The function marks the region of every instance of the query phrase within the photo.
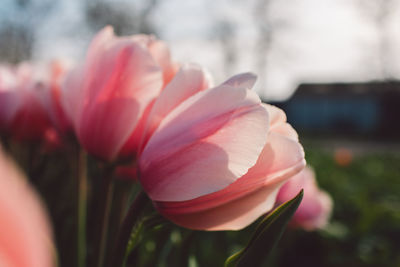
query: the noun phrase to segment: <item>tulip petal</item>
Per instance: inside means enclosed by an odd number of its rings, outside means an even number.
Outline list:
[[[239,74],[232,77],[223,83],[223,84],[228,85],[235,87],[245,88],[247,89],[251,89],[254,85],[256,81],[257,77],[255,74],[251,73],[241,73],[243,74]]]
[[[260,153],[265,144],[268,130],[268,113],[260,104],[258,96],[252,91],[227,85],[222,85],[213,89],[200,92],[185,101],[165,118],[149,141],[144,149],[139,162],[142,185],[153,200],[168,201],[181,201],[191,199],[220,190],[233,182],[243,175],[255,164]]]
[[[49,267],[53,266],[53,246],[51,240],[52,235],[50,229],[44,210],[36,195],[25,179],[23,179],[11,162],[2,155],[0,155],[0,252],[0,266],[20,266],[43,267]],[[10,265],[1,265],[5,263]]]
[[[179,225],[190,229],[216,231],[219,230],[238,230],[247,226],[260,216],[264,214],[272,208],[275,202],[275,199],[281,184],[276,184],[275,186],[263,187],[241,198],[239,198],[220,206],[202,211],[191,213],[168,213],[168,210],[163,210],[163,207],[156,203],[156,208],[165,216],[170,220]]]
[[[151,41],[149,46],[149,50],[153,57],[161,67],[163,70],[164,84],[168,84],[174,76],[177,70],[176,66],[171,60],[170,50],[165,42],[157,40],[153,40]]]
[[[263,104],[263,105],[267,110],[270,116],[270,130],[292,139],[298,141],[298,135],[296,131],[294,130],[290,124],[286,123],[286,114],[279,108],[275,106],[267,104]]]
[[[79,116],[78,116],[81,112],[83,105],[84,98],[83,94],[84,94],[82,81],[84,76],[84,69],[82,65],[73,69],[67,74],[63,83],[61,87],[61,104],[67,118],[72,123],[75,128],[75,131],[78,131],[77,126],[79,125],[77,120]]]
[[[162,41],[156,39],[154,36],[150,35],[138,34],[140,35],[135,35],[131,37],[131,39],[142,44],[144,46],[148,48],[152,56],[155,60],[161,67],[163,71],[164,84],[168,84],[175,75],[179,67],[178,64],[172,62],[171,58],[170,51],[166,43]]]
[[[300,163],[300,168],[297,172],[304,168],[305,164],[303,147],[301,146],[299,142],[275,132],[270,132],[268,136],[268,142],[260,156],[259,160],[255,167],[251,169],[252,175],[255,176],[262,173],[272,175],[278,172],[282,172],[295,166]]]
[[[128,159],[137,156],[141,142],[143,138],[147,123],[147,120],[154,104],[155,100],[152,101],[152,102],[148,104],[134,130],[119,152],[119,157],[122,158]]]
[[[203,69],[197,65],[192,64],[188,64],[183,66],[173,79],[163,90],[156,100],[149,116],[143,142],[146,142],[150,136],[159,125],[163,118],[168,114],[176,107],[185,100],[196,93],[204,90],[209,87],[209,82],[207,78],[207,75]]]
[[[98,156],[109,160],[115,157],[134,129],[148,104],[158,95],[162,85],[162,79],[160,70],[148,52],[138,45],[129,43],[123,48],[113,48],[119,52],[118,56],[110,56],[106,58],[110,62],[103,62],[103,68],[108,70],[111,76],[104,76],[108,79],[103,79],[97,76],[107,71],[101,70],[92,73],[90,69],[88,74],[89,78],[87,93],[84,98],[87,103],[82,110],[81,116],[78,116],[78,135],[81,142],[87,150]]]
[[[255,166],[250,169],[248,173],[227,187],[214,193],[197,198],[192,200],[180,202],[155,202],[157,209],[166,217],[176,223],[185,227],[193,229],[214,230],[235,230],[243,228],[268,211],[273,207],[277,193],[282,184],[288,179],[301,171],[305,165],[303,149],[298,142],[275,133],[270,133],[267,144],[264,148]]]
[[[110,26],[106,26],[96,34],[96,35],[91,42],[88,49],[87,60],[89,62],[93,63],[93,65],[96,65],[97,60],[100,59],[98,56],[100,54],[110,45],[110,41],[111,43],[115,37],[113,28]]]

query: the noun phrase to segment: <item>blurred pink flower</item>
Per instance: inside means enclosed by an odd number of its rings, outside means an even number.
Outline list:
[[[164,117],[156,116],[160,121],[154,128],[149,123],[152,134],[145,144],[139,159],[139,179],[144,189],[153,201],[160,213],[177,224],[191,229],[220,230],[244,228],[273,207],[279,187],[289,178],[301,170],[305,166],[303,150],[297,139],[297,134],[286,122],[285,114],[279,109],[269,105],[263,105],[257,95],[250,89],[256,80],[253,74],[242,74],[233,77],[221,85],[195,94],[184,101]]]
[[[17,66],[6,66],[4,65],[0,67],[0,127],[1,131],[11,135],[18,140],[36,140],[41,139],[46,131],[51,125],[50,119],[43,101],[46,93],[49,89],[48,77],[40,71],[36,71],[35,67],[27,63],[23,63]]]
[[[85,62],[69,73],[64,83],[62,100],[64,109],[73,124],[75,132],[82,146],[90,153],[105,160],[111,161],[117,158],[121,150],[131,137],[134,136],[123,151],[124,156],[134,154],[139,142],[143,128],[143,122],[154,100],[160,93],[164,85],[176,73],[176,65],[171,62],[168,49],[164,43],[151,36],[141,35],[126,37],[115,37],[112,27],[106,27],[96,35],[89,48]]]
[[[288,181],[281,189],[278,195],[277,200],[278,203],[283,203],[291,199],[297,195],[301,189],[304,189],[304,196],[302,201],[291,221],[290,225],[294,227],[299,227],[309,231],[324,227],[328,222],[333,206],[332,198],[325,192],[319,189],[316,182],[315,175],[311,168],[307,167],[298,174]]]
[[[11,161],[6,158],[0,151],[0,266],[37,267],[46,267],[55,266],[55,251],[52,242],[52,236],[46,215],[38,197],[24,178]]]
[[[62,105],[62,98],[61,85],[64,78],[69,69],[71,69],[71,63],[67,61],[63,60],[55,60],[48,66],[47,70],[49,78],[50,87],[45,96],[44,101],[44,105],[47,109],[51,120],[54,126],[58,133],[62,135],[66,135],[73,130],[72,124],[65,112]]]

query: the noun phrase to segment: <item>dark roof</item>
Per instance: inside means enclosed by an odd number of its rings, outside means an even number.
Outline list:
[[[400,93],[400,81],[387,81],[382,82],[348,83],[308,83],[300,84],[293,95],[292,98],[300,96],[321,95],[347,95],[345,96],[354,95],[377,95],[384,94],[390,92]]]

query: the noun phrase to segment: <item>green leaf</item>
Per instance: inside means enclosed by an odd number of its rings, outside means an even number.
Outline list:
[[[265,216],[258,226],[248,244],[245,248],[229,257],[225,262],[225,267],[236,267],[249,266],[256,267],[265,266],[266,262],[272,251],[280,239],[288,223],[300,204],[303,197],[303,190],[301,190],[297,196],[291,200],[281,205],[272,212]]]
[[[129,255],[139,244],[143,238],[145,233],[146,233],[150,230],[165,223],[165,219],[160,215],[159,216],[158,212],[147,217],[142,218],[138,223],[132,230],[128,243],[125,254],[124,258],[126,261],[126,259]]]

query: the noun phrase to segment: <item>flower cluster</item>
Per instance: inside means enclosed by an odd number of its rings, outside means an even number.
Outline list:
[[[209,73],[197,65],[174,62],[165,43],[152,36],[140,35],[116,37],[111,27],[106,27],[98,33],[90,45],[85,59],[73,67],[62,62],[54,62],[50,67],[36,66],[26,63],[13,67],[3,65],[0,69],[0,128],[2,136],[21,142],[38,142],[60,146],[67,145],[74,138],[85,151],[103,165],[111,166],[111,176],[118,177],[122,172],[125,178],[134,182],[138,181],[158,212],[171,221],[186,228],[202,230],[233,230],[242,229],[273,208],[280,188],[292,177],[300,174],[305,165],[304,153],[296,132],[287,122],[284,112],[276,107],[262,103],[256,93],[251,90],[256,80],[252,73],[239,74],[215,86]],[[48,228],[40,217],[43,212],[32,199],[34,207],[23,215],[18,223],[8,222],[0,227],[0,232],[12,224],[16,227],[30,216],[38,219],[43,232],[48,232]],[[2,205],[10,193],[9,200],[22,207],[25,196],[11,196],[12,190],[5,195],[1,194],[0,214],[7,214],[9,207]],[[24,266],[49,266],[47,257],[42,259],[42,251],[35,251],[25,257],[33,264]],[[13,178],[7,172],[15,173],[8,167],[1,167],[0,188],[4,192],[4,183]],[[302,188],[287,184],[278,195],[288,201],[286,191],[297,192]],[[307,203],[303,206],[315,205],[313,200],[306,195],[314,189],[305,190]],[[43,263],[36,265],[30,256],[38,258]],[[28,234],[20,237],[29,239],[30,231],[26,225]],[[314,223],[306,221],[305,227],[310,228]],[[2,155],[0,165],[6,165]],[[318,227],[325,220],[318,219]],[[31,243],[21,240],[27,247]],[[30,191],[26,197],[33,199]]]

